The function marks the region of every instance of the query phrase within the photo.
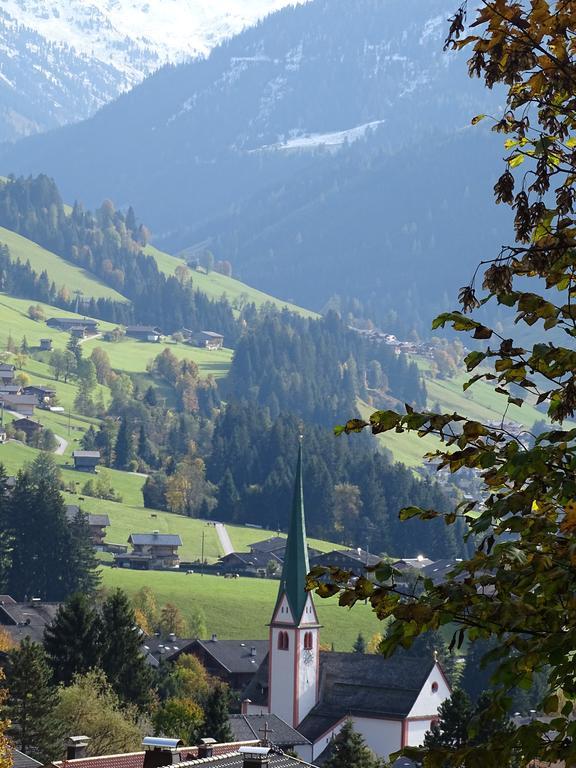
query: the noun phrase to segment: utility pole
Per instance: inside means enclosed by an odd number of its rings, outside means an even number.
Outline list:
[[[201,550],[201,575],[203,578],[204,572],[204,556],[205,534],[205,530],[204,527],[202,531]]]

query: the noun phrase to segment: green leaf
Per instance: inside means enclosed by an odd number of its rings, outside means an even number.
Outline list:
[[[517,154],[513,156],[508,160],[508,161],[510,168],[514,168],[518,166],[523,163],[525,158],[523,154]]]
[[[387,410],[385,411],[377,411],[369,416],[373,434],[378,434],[395,428],[401,420],[401,416],[392,410]]]

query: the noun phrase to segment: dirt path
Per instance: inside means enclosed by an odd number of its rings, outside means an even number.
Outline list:
[[[225,555],[231,554],[234,550],[232,543],[226,528],[224,524],[220,523],[214,523],[215,527],[220,543],[222,549]]]

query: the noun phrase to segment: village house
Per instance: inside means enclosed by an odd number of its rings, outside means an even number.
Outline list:
[[[98,323],[97,321],[89,318],[67,317],[55,317],[53,318],[49,318],[46,322],[47,326],[63,331],[70,332],[72,328],[83,328],[87,335],[93,335],[97,333]]]
[[[33,416],[37,400],[35,396],[19,394],[12,394],[2,393],[0,396],[0,403],[3,404],[5,409],[27,416]]]
[[[79,471],[88,472],[96,472],[96,468],[100,461],[101,456],[99,451],[77,451],[73,451],[72,456],[74,463],[74,469]]]
[[[49,352],[53,350],[53,342],[51,338],[44,338],[40,339],[40,346],[39,344],[40,351],[47,351]]]
[[[38,385],[30,385],[23,388],[24,394],[35,396],[37,401],[38,405],[49,405],[56,396],[56,390],[52,388]]]
[[[22,431],[26,434],[27,441],[38,432],[44,429],[43,425],[39,422],[29,417],[24,417],[13,420],[12,425],[15,430]]]
[[[180,561],[178,550],[182,545],[182,540],[178,534],[161,534],[158,530],[151,533],[139,534],[129,534],[128,543],[133,547],[132,552],[120,553],[115,556],[115,566],[143,570],[154,569],[169,569],[178,568]]]
[[[224,574],[237,574],[245,576],[251,576],[264,578],[274,574],[275,570],[280,571],[282,564],[282,558],[275,553],[253,552],[232,552],[220,558],[214,569],[219,573]],[[272,564],[275,564],[276,568],[272,571]]]
[[[360,548],[353,549],[335,550],[328,553],[319,553],[310,558],[310,566],[333,566],[345,570],[357,573],[363,573],[366,567],[371,567],[377,564],[381,561],[380,557],[372,554]]]
[[[220,334],[210,331],[201,331],[194,334],[190,342],[197,346],[209,350],[217,350],[222,349],[224,342],[224,337]]]
[[[0,426],[0,444],[2,444],[6,442],[7,438],[7,434],[5,430],[4,430],[2,426]]]
[[[108,515],[104,514],[99,514],[85,513],[90,532],[90,539],[92,544],[95,548],[102,549],[105,543],[106,528],[110,526],[110,521]],[[73,522],[80,512],[80,507],[76,505],[66,505],[65,511],[68,522]]]
[[[16,369],[14,365],[6,363],[0,363],[0,384],[11,384],[15,377],[15,373]]]
[[[227,683],[231,689],[237,692],[243,692],[252,680],[268,653],[268,640],[219,640],[215,633],[210,640],[194,640],[184,652],[197,656],[209,674],[214,676]]]
[[[270,624],[268,653],[244,694],[242,714],[275,714],[300,733],[310,744],[295,746],[298,755],[312,763],[321,757],[348,718],[376,754],[384,758],[406,746],[419,746],[438,714],[438,707],[451,695],[450,687],[440,666],[432,655],[413,656],[400,652],[389,658],[374,654],[320,652],[320,628],[312,594],[305,591],[306,577],[310,569],[307,549],[302,480],[302,450],[301,446],[298,457],[297,476],[288,537],[278,595]],[[357,556],[342,555],[344,564],[364,567],[372,562],[362,550],[348,550]]]
[[[136,325],[132,326],[127,326],[125,329],[126,336],[148,342],[160,342],[162,335],[160,329],[154,326],[140,325]]]

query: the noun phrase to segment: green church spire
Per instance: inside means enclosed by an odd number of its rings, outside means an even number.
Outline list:
[[[300,438],[293,499],[290,522],[278,598],[278,604],[282,598],[283,594],[286,594],[294,620],[297,624],[302,617],[308,594],[305,590],[306,577],[309,571],[308,551],[307,547],[304,506],[302,471],[302,438]]]

